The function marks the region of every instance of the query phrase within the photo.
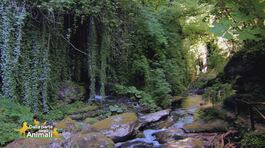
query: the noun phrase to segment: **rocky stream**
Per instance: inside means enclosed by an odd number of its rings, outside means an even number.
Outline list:
[[[8,148],[14,148],[21,147],[22,145],[28,148],[35,147],[46,147],[57,148],[64,147],[69,148],[73,147],[88,148],[106,148],[110,147],[123,148],[160,148],[164,147],[169,148],[177,148],[210,147],[218,134],[217,132],[226,131],[229,125],[226,122],[217,120],[209,122],[199,121],[195,120],[196,113],[197,109],[210,105],[204,102],[201,95],[191,95],[184,98],[177,103],[179,104],[170,109],[162,110],[157,112],[146,114],[139,112],[128,112],[119,114],[103,119],[92,124],[90,124],[80,121],[73,120],[72,118],[68,117],[60,121],[56,122],[55,126],[59,129],[63,129],[61,134],[61,138],[52,139],[26,138],[18,139],[7,145]]]

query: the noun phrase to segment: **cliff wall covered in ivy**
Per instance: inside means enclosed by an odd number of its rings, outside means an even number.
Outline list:
[[[1,91],[3,95],[9,98],[20,102],[30,107],[35,112],[48,112],[50,103],[58,99],[57,93],[60,83],[66,81],[73,81],[85,85],[87,93],[86,101],[95,97],[95,95],[114,95],[123,96],[133,89],[132,94],[144,103],[156,107],[165,107],[169,105],[172,96],[182,93],[188,85],[192,78],[193,70],[193,61],[187,61],[188,57],[193,57],[189,53],[187,49],[183,47],[183,29],[181,23],[181,13],[175,11],[174,7],[167,3],[158,8],[151,4],[147,5],[132,1],[73,1],[52,1],[48,2],[44,1],[18,1],[14,0],[8,1],[5,0],[0,2],[0,18],[2,23],[0,24],[1,52]],[[179,15],[171,15],[174,13],[179,13]]]

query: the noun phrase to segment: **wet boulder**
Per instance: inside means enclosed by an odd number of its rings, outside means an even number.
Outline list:
[[[167,115],[168,117],[171,111],[170,109],[165,109],[167,110],[163,110],[156,112],[144,115],[139,117],[140,123],[141,121],[141,126],[144,126],[150,123],[157,122],[163,118],[167,117]]]
[[[171,141],[174,141],[183,139],[185,138],[184,134],[185,135],[182,129],[176,128],[171,128],[167,129],[167,130],[156,133],[155,135],[157,139],[158,142],[159,140],[159,143],[163,143],[161,144],[167,143]]]
[[[171,126],[175,123],[174,118],[173,120],[172,116],[167,117],[166,119],[158,121],[158,122],[153,123],[149,126],[147,127],[152,127],[156,128],[163,129],[167,128]]]
[[[130,136],[134,134],[134,130],[137,124],[137,117],[135,113],[125,113],[114,116],[112,116],[108,118],[101,121],[95,123],[93,126],[95,128],[102,133],[116,142],[125,140]]]

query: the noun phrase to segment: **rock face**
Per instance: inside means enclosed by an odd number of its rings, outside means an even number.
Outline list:
[[[135,128],[137,124],[137,117],[135,113],[124,113],[119,115],[108,117],[110,118],[105,119],[94,124],[93,123],[93,127],[100,131],[102,133],[116,142],[124,140],[133,134]]]
[[[143,126],[149,123],[157,122],[158,121],[164,117],[166,117],[170,114],[171,110],[169,109],[165,109],[167,110],[163,110],[153,113],[149,113],[151,114],[144,115],[140,117],[139,118],[142,125]]]
[[[85,95],[85,89],[84,87],[79,85],[75,83],[70,81],[66,81],[61,84],[57,93],[60,99],[66,103],[74,102],[75,101],[79,100],[83,100]]]
[[[80,148],[110,148],[114,147],[114,145],[113,141],[105,136],[102,133],[96,132],[85,133],[81,132],[74,135],[63,143],[62,147],[67,148],[77,147]]]
[[[38,148],[42,147],[45,148],[61,148],[61,146],[62,140],[60,139],[44,139],[28,138],[21,138],[23,139],[18,139],[7,145],[6,148]]]

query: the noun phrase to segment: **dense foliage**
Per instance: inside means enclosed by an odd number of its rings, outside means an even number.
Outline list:
[[[256,0],[239,5],[235,2],[225,1],[200,1],[196,0],[188,1],[182,0],[177,2],[157,1],[81,1],[70,0],[66,1],[38,1],[24,2],[13,0],[1,2],[1,37],[1,60],[2,92],[5,96],[18,100],[24,104],[31,107],[34,112],[47,112],[49,108],[49,103],[57,100],[56,92],[60,82],[69,80],[83,83],[87,85],[88,99],[92,99],[97,95],[103,96],[116,92],[112,87],[117,84],[126,87],[133,87],[144,93],[139,98],[144,103],[165,107],[170,104],[171,96],[181,94],[186,88],[194,77],[195,65],[194,55],[189,50],[189,46],[203,41],[209,45],[209,68],[221,72],[226,62],[225,56],[216,45],[215,37],[210,33],[240,42],[250,39],[260,40],[264,37],[262,33],[264,26],[262,20],[263,16],[262,11],[265,2]],[[250,12],[248,6],[254,9]],[[213,26],[210,31],[211,21]],[[80,6],[84,9],[76,9]]]
[[[69,80],[86,84],[88,99],[92,99],[97,95],[105,96],[107,89],[109,95],[116,91],[108,90],[115,85],[122,85],[125,87],[134,87],[145,94],[139,97],[142,103],[163,107],[170,105],[172,95],[181,94],[185,89],[191,80],[193,72],[193,61],[189,60],[192,56],[187,49],[183,47],[184,35],[192,34],[191,29],[187,29],[184,21],[185,14],[180,9],[185,10],[177,3],[162,1],[155,3],[132,1],[76,1],[72,0],[66,1],[27,1],[23,2],[12,0],[12,1],[1,1],[1,18],[2,22],[0,26],[1,30],[1,50],[2,92],[5,96],[15,99],[24,104],[32,108],[35,113],[40,112],[48,112],[49,108],[49,103],[56,101],[58,97],[56,92],[61,82]],[[187,13],[192,11],[194,7],[199,6],[198,1],[194,1],[196,5],[189,8]],[[199,8],[195,8],[198,14],[202,13]],[[187,6],[191,3],[181,2]],[[84,9],[77,9],[81,6]]]
[[[223,58],[222,53],[217,51],[220,50],[210,43],[209,62],[209,68],[217,70],[220,73],[217,78],[204,85],[204,87],[208,87],[208,91],[206,95],[211,97],[215,101],[217,97],[220,100],[233,96],[242,95],[249,95],[248,99],[255,101],[264,101],[263,96],[264,83],[263,68],[261,68],[264,63],[264,40],[264,33],[265,27],[264,22],[265,12],[264,14],[265,2],[261,0],[239,1],[227,1],[229,0],[222,1],[214,0],[210,2],[215,5],[215,9],[213,9],[213,14],[215,14],[215,21],[211,30],[215,35],[226,38],[241,46],[238,46],[239,50],[233,55],[229,61]]]
[[[0,116],[3,126],[0,131],[10,128],[15,128],[20,121],[24,120],[23,112],[31,116],[31,112],[42,115],[46,119],[53,120],[60,119],[74,112],[79,108],[90,110],[91,105],[87,107],[84,103],[89,102],[101,96],[129,97],[138,101],[153,111],[170,106],[173,96],[181,95],[200,72],[201,54],[197,49],[201,45],[205,46],[207,62],[203,66],[207,66],[210,72],[220,75],[210,81],[197,84],[203,87],[208,87],[207,92],[204,96],[214,102],[220,102],[231,96],[242,93],[248,93],[259,97],[263,96],[264,84],[264,72],[262,68],[264,62],[265,0],[259,0],[133,0],[11,0],[0,0],[0,33],[1,93],[4,97],[0,97]],[[85,89],[85,101],[66,104],[72,102],[64,100],[59,96],[62,86],[65,82],[72,84],[81,84]],[[219,47],[218,42],[222,38],[226,43],[231,44],[232,50],[225,50]],[[1,145],[15,138],[15,134],[11,133],[1,139]],[[118,106],[110,106],[114,114],[124,111]],[[217,115],[214,109],[211,116]]]
[[[7,142],[9,142],[13,140],[14,139],[19,137],[18,131],[21,126],[22,122],[27,121],[25,122],[32,123],[33,115],[27,107],[23,106],[18,103],[13,101],[13,100],[8,99],[1,96],[0,101],[0,113],[1,111],[0,118],[0,125],[1,123],[0,132],[1,135],[0,140],[0,145],[4,145]]]
[[[251,132],[250,133],[246,133],[240,143],[241,143],[242,147],[252,147],[254,146],[258,148],[261,148],[265,146],[265,141],[264,143],[265,138],[264,133],[259,133],[259,134]]]

